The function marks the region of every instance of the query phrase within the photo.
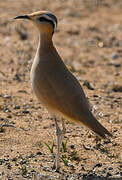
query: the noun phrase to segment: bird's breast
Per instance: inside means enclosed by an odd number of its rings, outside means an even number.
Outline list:
[[[39,100],[43,103],[46,98],[46,97],[49,92],[49,85],[47,77],[48,77],[47,73],[46,72],[45,63],[42,62],[41,64],[39,63],[37,62],[39,61],[35,61],[32,66],[30,76],[32,88],[35,94]]]
[[[40,60],[41,59],[36,58],[33,63],[31,70],[30,76],[32,88],[34,92],[37,97],[41,102],[44,106],[53,106],[57,105],[55,104],[59,98],[57,94],[58,89],[57,88],[59,81],[57,79],[58,75],[57,77],[56,71],[57,73],[55,66],[57,67],[57,65],[50,59],[44,58]]]

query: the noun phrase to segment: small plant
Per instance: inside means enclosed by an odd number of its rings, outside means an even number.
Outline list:
[[[68,157],[67,157],[65,153],[64,156],[63,154],[61,158],[63,161],[65,166],[68,166],[69,165],[69,161],[70,161]]]
[[[22,175],[26,175],[28,171],[27,168],[28,167],[24,165],[21,169],[22,173]]]
[[[48,148],[51,154],[54,155],[54,150],[53,152],[54,148],[55,145],[53,140],[52,146],[51,146],[45,142],[44,143]]]
[[[63,152],[67,152],[67,144],[68,140],[67,138],[65,142],[62,142],[62,144]]]
[[[77,151],[73,151],[71,154],[71,158],[69,159],[74,160],[78,160],[79,159]]]

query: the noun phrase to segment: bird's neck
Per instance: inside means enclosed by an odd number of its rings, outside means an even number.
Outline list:
[[[47,50],[47,52],[49,48],[53,47],[52,36],[52,34],[43,32],[40,32],[39,35],[39,40],[38,49],[39,51],[43,51]]]
[[[52,34],[46,33],[44,33],[40,32],[39,35],[39,41],[38,46],[34,60],[33,65],[34,66],[45,60],[47,60],[47,55],[50,56],[51,54],[55,49],[53,45],[52,38]]]

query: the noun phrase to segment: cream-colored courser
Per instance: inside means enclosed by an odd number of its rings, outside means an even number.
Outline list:
[[[39,32],[39,44],[37,50],[31,70],[30,76],[33,90],[40,101],[47,109],[53,116],[56,126],[56,131],[58,138],[57,137],[58,149],[57,157],[54,164],[56,169],[59,169],[60,147],[65,130],[64,121],[62,120],[63,131],[60,129],[57,123],[55,116],[60,116],[72,121],[83,124],[89,128],[103,138],[106,138],[106,135],[112,136],[109,131],[100,124],[93,115],[89,107],[86,97],[82,88],[79,82],[74,76],[67,68],[59,55],[52,42],[52,38],[57,26],[57,19],[55,15],[50,12],[44,11],[41,11],[30,14],[16,17],[13,19],[27,19],[33,22],[36,27],[38,28]]]

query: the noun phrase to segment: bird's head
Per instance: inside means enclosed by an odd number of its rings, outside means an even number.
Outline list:
[[[39,12],[35,12],[30,14],[18,16],[13,19],[26,19],[32,21],[38,28],[40,32],[42,32],[47,33],[45,32],[52,34],[56,31],[57,25],[57,20],[56,16],[52,13],[47,11],[37,11]]]

